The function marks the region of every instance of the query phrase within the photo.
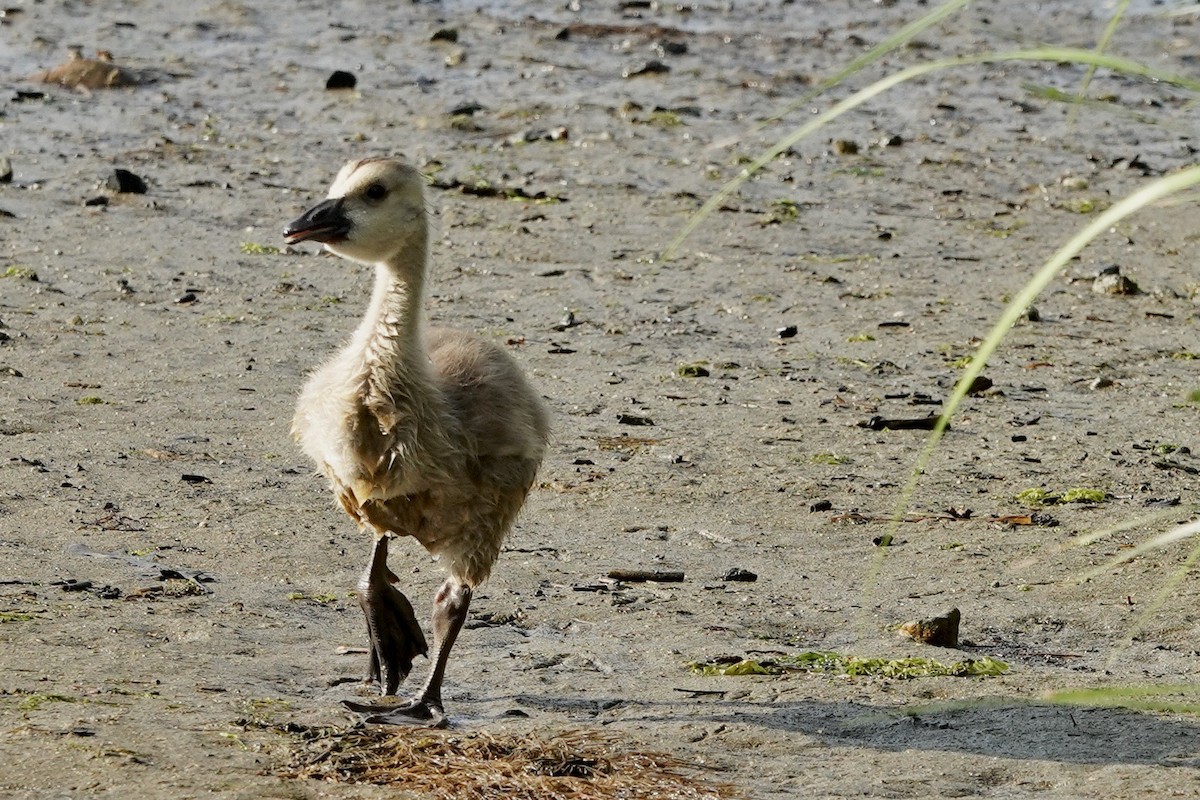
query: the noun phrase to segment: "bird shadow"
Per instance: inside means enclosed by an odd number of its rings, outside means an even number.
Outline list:
[[[510,699],[527,708],[572,715],[598,717],[599,713],[619,709],[622,722],[657,723],[701,722],[756,727],[818,738],[829,745],[872,748],[881,751],[917,750],[950,752],[1016,759],[1034,759],[1076,764],[1116,764],[1200,767],[1200,720],[1120,708],[1072,707],[1001,697],[981,697],[949,707],[929,707],[913,710],[860,702],[812,700],[780,702],[757,702],[700,697],[690,701],[660,702],[610,698],[552,698],[517,695]]]

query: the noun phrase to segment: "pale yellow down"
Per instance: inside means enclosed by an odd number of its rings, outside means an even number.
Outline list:
[[[325,243],[326,248],[339,256],[375,267],[375,283],[369,306],[348,344],[310,376],[299,397],[292,428],[293,435],[327,478],[343,509],[375,534],[412,535],[432,553],[440,554],[452,576],[471,587],[485,580],[531,485],[547,444],[548,422],[543,403],[524,378],[516,362],[501,348],[472,334],[424,326],[422,296],[427,266],[428,230],[421,175],[410,166],[392,159],[372,159],[348,163],[338,174],[327,196],[344,199],[343,212],[352,224],[344,240]],[[367,188],[381,184],[387,192],[381,200],[368,196]]]

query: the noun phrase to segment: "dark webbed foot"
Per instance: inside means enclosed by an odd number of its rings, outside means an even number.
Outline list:
[[[432,727],[446,727],[448,722],[443,709],[441,687],[450,652],[466,618],[473,592],[471,587],[451,578],[439,590],[435,598],[433,621],[437,653],[425,686],[417,696],[403,704],[343,702],[349,710],[366,715],[364,722],[380,724],[422,724]]]
[[[437,728],[448,727],[448,720],[440,703],[414,698],[406,702],[390,705],[379,703],[361,703],[349,700],[343,701],[343,705],[351,711],[364,715],[364,722],[373,724],[412,725]]]
[[[391,582],[396,578],[386,566],[388,536],[380,536],[377,541],[371,559],[359,583],[359,600],[367,622],[370,656],[368,679],[380,682],[384,695],[393,695],[412,669],[413,660],[416,656],[429,654],[424,634],[415,617],[411,603]]]

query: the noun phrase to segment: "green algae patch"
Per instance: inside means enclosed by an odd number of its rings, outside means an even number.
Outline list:
[[[743,659],[735,660],[722,658],[690,663],[689,668],[693,674],[705,676],[781,675],[801,672],[811,672],[858,677],[877,677],[897,679],[910,679],[930,677],[987,677],[1005,674],[1011,667],[1005,662],[988,656],[946,664],[929,658],[911,657],[894,659],[882,658],[866,658],[829,651],[808,651],[802,653],[764,659]]]
[[[1102,490],[1083,487],[1074,487],[1060,493],[1043,488],[1032,488],[1021,491],[1014,496],[1014,500],[1024,505],[1029,506],[1076,503],[1089,503],[1096,504],[1105,502],[1109,497],[1108,493]]]
[[[1058,499],[1058,503],[1103,503],[1108,497],[1107,493],[1101,490],[1086,488],[1072,488],[1064,492]]]

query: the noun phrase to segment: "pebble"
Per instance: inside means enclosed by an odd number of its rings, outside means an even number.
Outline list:
[[[722,580],[733,582],[755,582],[758,578],[757,574],[743,568],[737,567],[733,567],[725,572],[722,577]]]
[[[357,82],[356,76],[351,72],[340,70],[336,70],[328,78],[325,85],[326,90],[335,90],[354,89]]]
[[[141,177],[128,170],[116,168],[106,181],[106,187],[111,190],[120,193],[144,194],[147,190],[147,185]]]
[[[637,67],[624,69],[621,77],[630,78],[652,75],[664,74],[670,72],[670,67],[657,59],[652,59]]]
[[[959,608],[954,608],[940,616],[922,620],[914,620],[901,625],[897,632],[901,635],[909,637],[921,643],[950,648],[958,648],[959,630],[961,615]]]
[[[1120,267],[1116,265],[1110,265],[1099,272],[1093,281],[1092,292],[1100,294],[1125,295],[1133,295],[1140,294],[1141,290],[1136,282],[1120,273]]]
[[[9,183],[12,181],[14,173],[10,158],[5,157],[0,157],[0,183]]]

